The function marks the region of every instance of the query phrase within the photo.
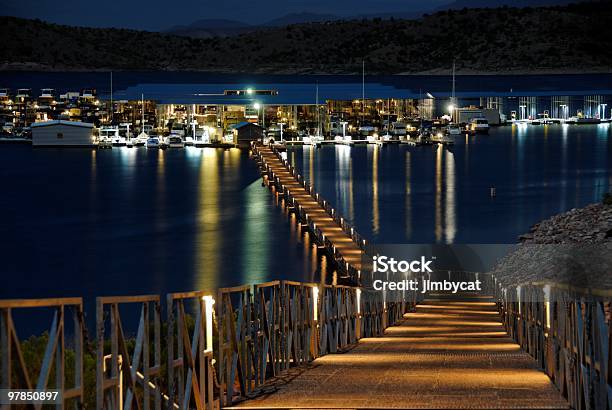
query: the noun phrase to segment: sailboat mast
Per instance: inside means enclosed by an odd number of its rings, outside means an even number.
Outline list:
[[[455,95],[455,60],[453,60],[452,80],[452,102],[454,105]]]
[[[320,125],[320,118],[319,99],[318,101],[319,95],[318,82],[316,82],[316,100],[317,120],[317,136],[320,136],[321,132]]]
[[[390,114],[391,104],[391,100],[389,97],[388,102],[388,111],[387,128],[387,134],[390,134]]]
[[[144,103],[144,94],[141,94],[141,112],[142,116],[141,121],[142,132],[144,132],[144,112],[145,108]]]
[[[365,118],[365,60],[362,60],[362,123],[364,122]]]
[[[113,73],[111,70],[110,75],[110,115],[111,125],[112,125],[114,113],[113,104]]]

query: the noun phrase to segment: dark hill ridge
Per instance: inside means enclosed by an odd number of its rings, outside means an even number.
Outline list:
[[[575,5],[537,8],[462,9],[439,12],[416,20],[384,19],[340,21],[291,25],[283,28],[273,28],[226,38],[197,39],[134,30],[81,28],[56,25],[34,20],[0,17],[0,64],[3,69],[53,69],[194,70],[226,72],[279,73],[358,73],[364,58],[369,73],[386,73],[447,72],[454,57],[460,72],[565,72],[612,71],[612,2],[599,2]]]

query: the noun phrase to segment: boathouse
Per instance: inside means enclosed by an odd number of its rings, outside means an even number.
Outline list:
[[[261,140],[263,136],[263,128],[259,125],[244,121],[233,125],[230,128],[234,134],[234,140],[240,145],[248,145],[252,141]]]
[[[56,120],[52,121],[40,122],[31,124],[32,130],[32,145],[41,147],[44,146],[62,146],[85,147],[90,147],[94,145],[93,131],[94,125],[90,123],[68,121],[62,120]]]

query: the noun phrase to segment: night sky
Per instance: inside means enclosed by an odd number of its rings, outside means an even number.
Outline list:
[[[108,0],[98,1],[76,0],[0,0],[0,14],[28,18],[38,18],[42,20],[63,24],[94,27],[116,27],[142,29],[155,31],[168,29],[177,25],[187,25],[199,19],[221,19],[234,20],[256,25],[287,14],[305,12],[346,17],[377,14],[397,14],[400,18],[402,13],[428,12],[451,3],[461,3],[469,6],[494,4],[500,2],[511,4],[520,3],[522,5],[542,2],[542,0],[381,0],[182,0],[175,2],[164,0]],[[555,0],[543,0],[549,3]]]

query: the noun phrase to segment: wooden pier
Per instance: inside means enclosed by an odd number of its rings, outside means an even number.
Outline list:
[[[240,409],[303,408],[384,409],[399,408],[428,409],[568,409],[569,405],[546,375],[537,369],[537,362],[519,347],[504,329],[495,301],[491,298],[466,294],[451,298],[447,297],[431,298],[417,305],[416,312],[407,314],[399,325],[389,328],[383,337],[363,339],[354,349],[342,355],[330,355],[317,359],[306,369],[287,382],[278,384],[274,393],[263,395],[235,406]]]
[[[284,197],[288,206],[292,207],[302,223],[306,223],[319,243],[325,247],[338,263],[339,272],[344,273],[343,277],[357,284],[362,267],[363,258],[367,251],[367,241],[360,236],[337,212],[328,202],[322,199],[295,169],[281,155],[277,150],[269,146],[253,145],[253,152],[259,162],[264,178],[264,182]]]
[[[201,291],[159,295],[97,297],[95,342],[87,334],[82,298],[19,300],[0,300],[0,389],[56,389],[64,393],[56,408],[83,408],[84,402],[98,409],[215,410],[221,408],[351,408],[546,409],[609,410],[612,396],[610,341],[612,337],[612,294],[609,290],[579,289],[552,283],[533,283],[502,287],[492,274],[476,273],[486,291],[477,295],[431,295],[424,301],[417,292],[386,293],[358,287],[279,281],[220,289],[216,298]],[[23,341],[18,332],[23,311],[53,313],[47,337],[43,337],[39,354],[24,356]],[[472,272],[455,272],[460,281],[475,276]],[[11,409],[10,405],[0,405],[1,410]],[[71,359],[70,371],[63,366]]]

